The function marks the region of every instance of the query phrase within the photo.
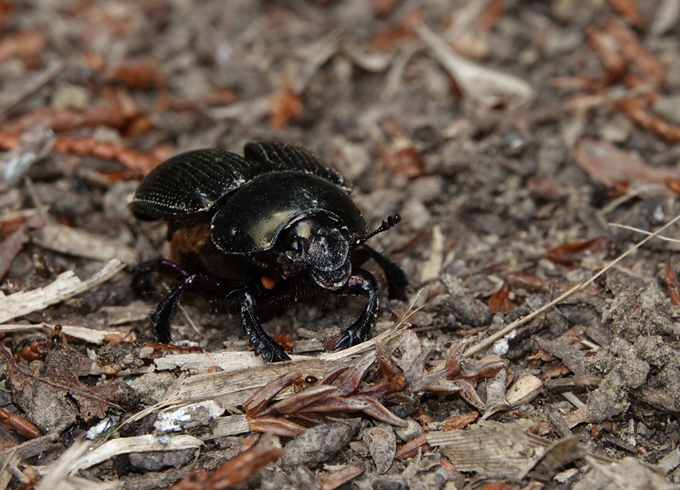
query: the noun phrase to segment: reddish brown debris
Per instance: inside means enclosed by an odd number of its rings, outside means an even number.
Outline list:
[[[586,241],[561,245],[556,247],[551,248],[546,251],[546,258],[552,262],[558,264],[573,267],[580,263],[580,254],[588,250],[594,253],[601,252],[607,249],[609,245],[609,238],[605,236],[601,236]]]
[[[444,420],[441,424],[441,430],[446,431],[455,430],[459,430],[464,428],[475,421],[478,418],[479,414],[478,412],[469,412]]]
[[[297,120],[302,118],[304,114],[304,107],[301,96],[293,93],[291,90],[292,83],[287,79],[280,90],[273,95],[271,103],[271,111],[272,115],[269,124],[272,129],[283,129],[287,128],[291,120]]]
[[[37,56],[44,50],[48,43],[46,36],[38,32],[20,31],[0,41],[0,62],[16,57],[21,58],[32,58]]]
[[[375,419],[393,425],[405,427],[407,423],[388,410],[382,403],[405,403],[413,396],[425,392],[444,394],[459,392],[463,398],[480,410],[484,408],[484,403],[476,393],[474,386],[480,379],[495,376],[507,363],[493,355],[479,361],[462,358],[462,344],[456,348],[446,362],[442,362],[430,372],[426,367],[433,353],[433,349],[423,351],[414,333],[406,334],[400,346],[403,355],[399,361],[401,372],[380,342],[376,346],[376,353],[369,353],[354,363],[336,385],[330,384],[345,368],[332,370],[327,376],[315,383],[300,384],[301,391],[269,406],[272,399],[285,388],[295,385],[303,376],[300,371],[291,372],[269,383],[252,395],[242,406],[249,418],[251,430],[272,433],[285,437],[293,437],[303,432],[306,427],[326,422],[325,414],[353,412],[361,411]],[[382,378],[370,386],[364,382],[365,375],[377,359]],[[473,419],[467,414],[462,419],[450,422],[450,426],[463,426]]]
[[[354,465],[349,465],[337,471],[328,471],[318,476],[323,482],[320,490],[334,490],[351,481],[362,474],[365,470],[362,466]]]
[[[49,343],[46,341],[34,341],[23,347],[18,351],[13,354],[15,362],[24,362],[26,365],[33,361],[40,360],[44,360],[49,353]]]
[[[430,447],[427,441],[427,433],[425,433],[410,441],[402,446],[398,449],[395,454],[395,459],[407,459],[413,457],[417,452],[420,447],[424,450],[428,450]]]
[[[283,333],[278,335],[274,339],[274,341],[281,345],[286,351],[291,352],[295,349],[295,343],[293,338],[291,334],[287,333]]]
[[[112,70],[106,76],[107,80],[116,82],[120,82],[133,89],[163,88],[166,83],[165,77],[160,72],[156,63],[152,60],[141,60],[123,64]]]
[[[550,284],[531,274],[526,272],[514,272],[506,275],[505,279],[508,284],[515,288],[519,288],[534,292],[549,292],[550,288]]]
[[[489,309],[494,313],[507,313],[513,310],[517,307],[510,298],[512,291],[510,284],[504,283],[502,287],[490,297],[488,304]]]
[[[64,132],[71,131],[85,127],[95,127],[101,125],[116,128],[123,128],[134,114],[127,111],[119,104],[108,107],[102,106],[95,106],[83,111],[71,109],[63,109],[57,110],[47,107],[30,112],[13,121],[6,122],[3,126],[3,132],[14,133],[22,133],[38,126],[46,127],[56,132]]]
[[[640,41],[638,35],[626,25],[615,19],[608,19],[603,24],[602,31],[590,26],[586,29],[591,44],[595,49],[607,72],[603,85],[608,85],[622,78],[629,88],[648,86],[660,91],[664,80],[665,68]],[[638,125],[653,132],[670,141],[680,141],[680,127],[671,123],[652,113],[650,104],[659,96],[654,91],[645,95],[624,100],[617,103],[616,107],[623,111]],[[633,0],[610,0],[615,9],[619,10],[633,25],[641,26],[646,23],[639,14]]]
[[[680,179],[665,178],[664,182],[669,189],[678,194],[680,194]]]
[[[665,265],[664,281],[667,287],[670,296],[672,300],[674,305],[679,306],[680,304],[680,283],[677,274],[673,268],[671,267],[670,260],[666,260]]]
[[[14,430],[23,436],[29,439],[40,437],[42,434],[39,428],[24,418],[0,408],[0,419],[5,427],[11,430]]]
[[[396,45],[405,41],[412,40],[417,38],[417,33],[410,27],[402,25],[395,26],[391,26],[378,33],[371,40],[370,47],[378,51],[388,52],[393,50]]]
[[[615,41],[608,33],[600,31],[592,26],[587,26],[585,31],[593,47],[596,51],[607,73],[606,84],[610,83],[620,77],[624,72],[627,66],[627,62],[618,50]]]
[[[644,128],[652,131],[669,141],[677,142],[680,141],[680,127],[672,124],[652,113],[649,107],[651,103],[643,98],[636,98],[623,101],[618,104],[636,124]]]
[[[144,175],[160,163],[163,159],[153,155],[143,153],[129,148],[119,143],[84,137],[80,138],[62,136],[55,139],[53,151],[68,153],[84,156],[95,156],[104,159],[116,160],[132,170]],[[11,150],[19,146],[19,134],[0,131],[0,148],[4,150]]]
[[[171,487],[171,490],[221,490],[230,488],[245,481],[251,476],[257,473],[269,464],[275,461],[283,455],[284,451],[273,446],[269,440],[265,441],[233,458],[213,472],[203,471],[193,474]]]
[[[492,0],[485,9],[480,19],[479,24],[480,28],[485,31],[493,31],[505,13],[506,5],[506,0]]]
[[[411,178],[419,177],[424,175],[424,168],[422,160],[414,147],[408,145],[408,147],[386,153],[383,158],[383,162],[386,168],[390,169],[394,173],[406,176],[406,177]]]

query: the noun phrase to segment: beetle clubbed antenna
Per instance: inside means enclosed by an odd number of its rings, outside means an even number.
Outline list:
[[[401,221],[401,216],[398,214],[388,216],[387,220],[383,220],[381,226],[374,231],[364,236],[357,239],[355,243],[357,244],[361,244],[365,242],[369,239],[376,235],[386,231],[392,228]]]

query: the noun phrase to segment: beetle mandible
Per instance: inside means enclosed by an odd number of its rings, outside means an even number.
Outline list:
[[[268,362],[290,360],[283,348],[264,331],[256,313],[257,306],[296,296],[297,292],[312,289],[341,294],[364,296],[367,302],[362,314],[342,335],[333,350],[351,347],[369,338],[378,308],[378,285],[373,275],[360,266],[372,258],[385,272],[389,298],[405,300],[408,282],[401,267],[365,243],[369,238],[394,226],[400,219],[398,215],[391,216],[371,234],[361,213],[349,196],[353,184],[337,172],[326,167],[310,152],[297,145],[264,142],[246,144],[243,157],[229,151],[214,149],[195,150],[172,157],[152,170],[140,184],[129,206],[139,220],[167,220],[171,253],[170,260],[160,259],[141,268],[134,280],[137,289],[142,289],[154,269],[165,269],[177,276],[180,282],[157,307],[150,319],[159,341],[170,342],[170,314],[185,291],[193,291],[239,302],[243,327],[255,349]]]

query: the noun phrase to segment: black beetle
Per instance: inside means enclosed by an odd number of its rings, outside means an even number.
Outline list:
[[[359,210],[349,196],[352,184],[338,173],[324,166],[308,151],[298,146],[275,143],[250,143],[245,146],[244,158],[234,153],[216,149],[190,151],[171,158],[152,170],[139,186],[129,206],[138,219],[169,221],[168,238],[171,243],[171,260],[160,260],[141,269],[135,280],[137,290],[145,286],[151,272],[160,267],[174,272],[181,281],[157,307],[150,319],[160,342],[170,342],[170,315],[184,291],[191,290],[239,302],[243,326],[255,348],[269,362],[288,360],[288,355],[263,329],[255,312],[256,305],[278,302],[281,298],[296,299],[300,292],[315,290],[367,297],[367,304],[359,319],[343,333],[333,349],[344,349],[368,339],[376,317],[378,294],[377,282],[371,273],[360,267],[371,258],[385,271],[389,298],[406,299],[407,278],[400,267],[364,243],[369,238],[394,226],[400,220],[398,215],[392,216],[371,234]]]

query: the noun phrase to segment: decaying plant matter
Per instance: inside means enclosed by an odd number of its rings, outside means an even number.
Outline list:
[[[422,350],[419,340],[412,332],[406,332],[399,346],[401,357],[396,361],[381,342],[376,345],[376,351],[367,354],[355,362],[351,368],[343,367],[334,369],[321,379],[303,378],[303,372],[294,371],[284,375],[263,387],[243,404],[252,430],[291,437],[301,434],[306,427],[329,422],[328,417],[346,413],[361,412],[376,420],[400,427],[407,427],[407,422],[391,413],[386,406],[411,403],[424,393],[443,395],[458,393],[472,405],[479,409],[484,409],[484,403],[475,390],[475,384],[481,380],[495,376],[507,363],[503,359],[495,358],[480,362],[462,358],[463,345],[456,346],[447,360],[427,366],[433,354],[433,349]],[[276,395],[290,386],[301,386],[300,391],[278,402],[270,404]],[[371,385],[366,380],[370,375]],[[377,369],[370,370],[377,363]],[[342,375],[338,382],[333,383]]]

